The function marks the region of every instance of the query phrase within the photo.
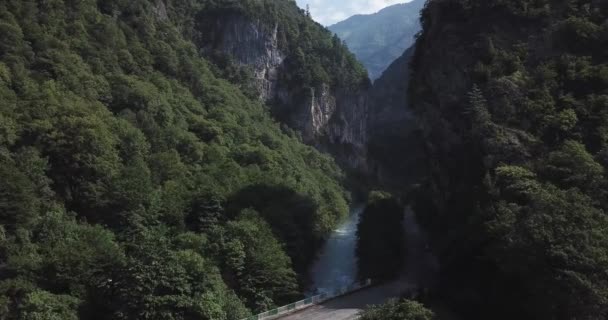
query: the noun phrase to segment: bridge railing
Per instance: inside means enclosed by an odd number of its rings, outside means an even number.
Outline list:
[[[367,279],[367,280],[329,292],[322,293],[293,303],[252,316],[242,320],[268,320],[278,318],[278,317],[310,306],[319,304],[331,299],[371,286],[372,282],[371,279]]]

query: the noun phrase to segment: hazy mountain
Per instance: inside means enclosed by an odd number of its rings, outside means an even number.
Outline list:
[[[382,73],[391,63],[402,55],[414,42],[414,36],[420,31],[419,14],[426,0],[415,0],[411,2],[390,6],[374,14],[366,15],[355,15],[328,28],[345,41],[350,49],[366,67],[372,80],[379,78]]]

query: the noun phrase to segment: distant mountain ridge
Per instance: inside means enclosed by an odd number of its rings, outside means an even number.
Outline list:
[[[368,70],[369,75],[372,80],[379,78],[389,65],[403,54],[406,49],[413,45],[415,36],[421,29],[419,19],[420,10],[424,7],[426,0],[415,0],[411,2],[394,5],[383,9],[376,13],[367,15],[355,15],[328,28],[346,42],[349,48],[365,66]]]

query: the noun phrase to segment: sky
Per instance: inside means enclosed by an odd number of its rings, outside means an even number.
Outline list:
[[[410,2],[412,0],[296,0],[300,7],[305,8],[307,4],[309,4],[312,17],[318,22],[326,26],[328,26],[341,21],[353,15],[360,14],[367,14],[374,13],[388,6],[400,3]]]

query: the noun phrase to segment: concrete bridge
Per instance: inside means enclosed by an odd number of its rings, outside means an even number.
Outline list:
[[[324,294],[302,300],[249,318],[244,320],[272,320],[276,319],[287,320],[347,320],[358,319],[358,314],[369,306],[381,304],[393,298],[398,298],[405,293],[411,294],[416,292],[418,288],[426,288],[433,287],[439,267],[437,260],[427,249],[426,236],[417,224],[413,212],[408,208],[405,213],[404,226],[407,249],[406,253],[404,271],[400,279],[385,284],[375,285],[368,281],[364,283],[347,287],[330,294]]]
[[[327,301],[277,318],[283,320],[351,320],[359,318],[359,313],[370,305],[374,305],[381,304],[393,298],[399,298],[405,288],[407,290],[408,284],[401,281],[397,281],[387,284],[375,286],[371,286]]]
[[[400,280],[378,285],[372,285],[370,281],[339,290],[331,294],[323,294],[312,297],[251,317],[245,320],[273,320],[277,319],[286,320],[346,320],[357,319],[360,312],[369,306],[381,304],[393,298],[399,298],[406,291],[414,290],[415,286],[409,285],[404,277]]]

